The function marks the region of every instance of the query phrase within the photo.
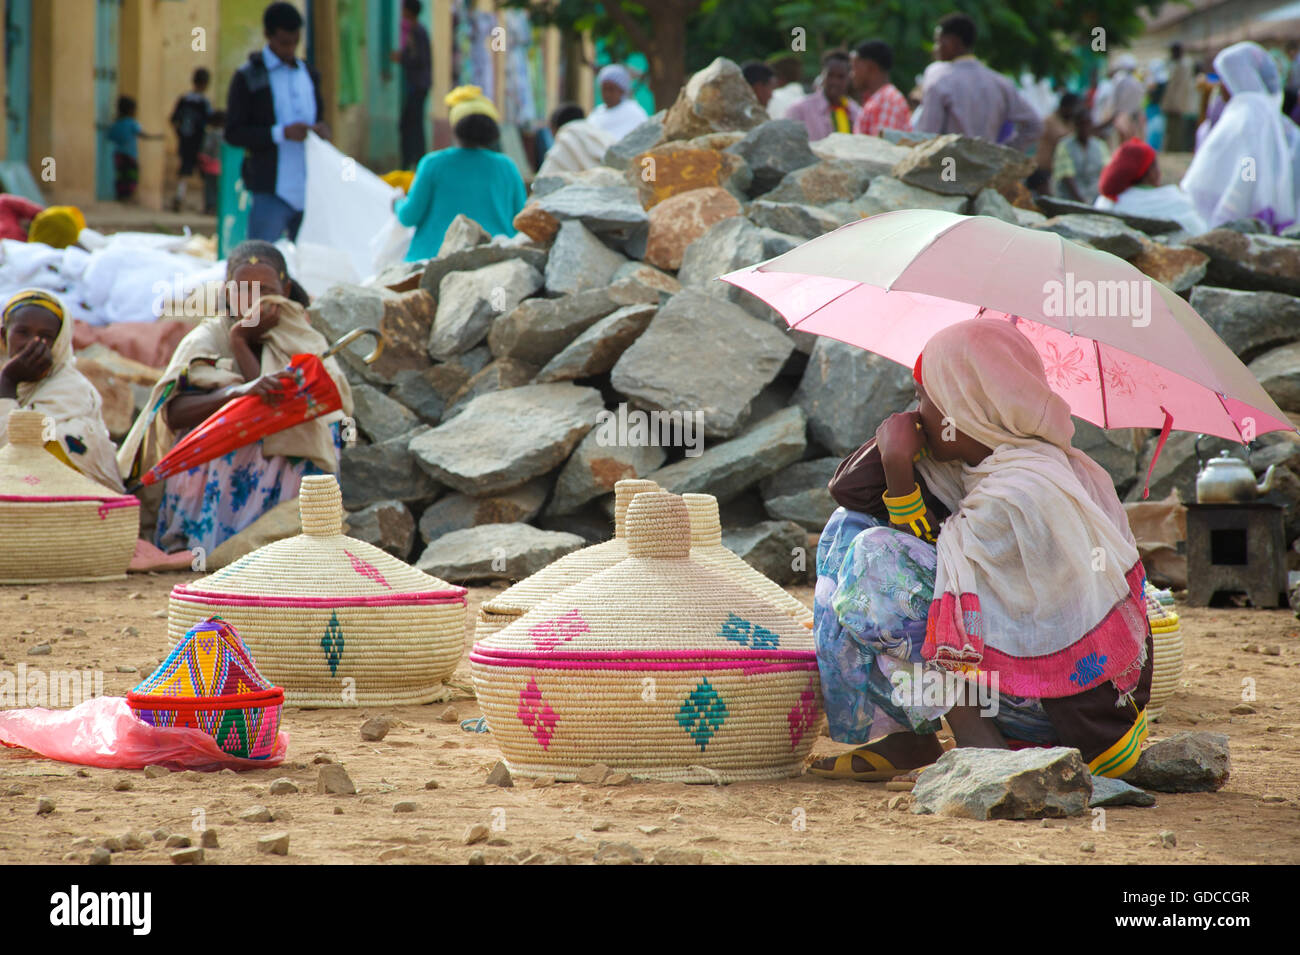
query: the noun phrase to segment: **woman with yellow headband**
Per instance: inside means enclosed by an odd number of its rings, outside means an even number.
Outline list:
[[[526,189],[514,162],[494,149],[500,135],[498,111],[477,86],[462,86],[452,91],[446,98],[457,146],[426,154],[419,162],[408,196],[396,201],[395,211],[401,223],[416,229],[405,260],[418,261],[436,256],[446,231],[456,215],[466,215],[492,235],[514,236],[513,220],[526,202]]]
[[[0,365],[0,445],[7,443],[7,425],[10,412],[17,408],[40,411],[54,422],[54,434],[46,446],[51,453],[90,478],[116,491],[123,490],[116,464],[116,450],[102,416],[102,398],[91,382],[76,369],[72,346],[73,321],[68,320],[60,299],[43,290],[27,289],[12,296],[4,306],[0,327],[0,344],[5,352]]]

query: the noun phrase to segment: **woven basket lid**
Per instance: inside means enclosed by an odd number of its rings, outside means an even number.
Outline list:
[[[334,475],[304,476],[298,493],[303,534],[270,543],[214,573],[175,590],[192,595],[215,594],[325,598],[412,595],[440,592],[445,596],[463,597],[466,591],[419,570],[368,543],[344,535],[341,491]]]
[[[626,519],[628,557],[613,566],[546,599],[512,623],[475,644],[471,660],[484,665],[515,665],[530,658],[561,659],[603,659],[613,652],[620,661],[630,662],[642,657],[662,662],[667,654],[687,660],[751,657],[767,660],[809,659],[815,652],[811,633],[791,617],[722,573],[692,560],[690,526],[686,505],[680,496],[661,491],[639,494],[628,508]]]
[[[191,628],[157,669],[128,694],[128,700],[135,709],[172,709],[181,701],[207,700],[214,708],[226,709],[250,705],[275,705],[283,701],[283,692],[259,673],[249,651],[233,627],[219,618],[211,617]]]
[[[807,627],[811,626],[813,616],[812,611],[774,582],[752,567],[741,558],[722,545],[718,503],[716,497],[707,494],[687,493],[682,496],[690,521],[692,559],[719,572],[752,593],[766,600]]]
[[[625,479],[615,483],[615,536],[610,540],[574,551],[508,588],[481,606],[484,613],[506,616],[519,616],[554,594],[616,564],[628,556],[625,527],[628,508],[637,494],[661,490],[656,482],[642,479]]]
[[[8,444],[0,449],[0,500],[13,501],[27,498],[43,502],[53,499],[90,500],[106,501],[124,499],[125,495],[104,486],[65,464],[44,449],[44,430],[45,414],[29,410],[13,410],[8,417]]]

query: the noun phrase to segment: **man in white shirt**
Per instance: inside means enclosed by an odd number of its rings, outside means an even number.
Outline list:
[[[648,118],[646,111],[629,93],[632,85],[631,75],[625,67],[619,64],[611,64],[602,68],[597,75],[597,83],[600,90],[602,102],[590,114],[589,121],[604,130],[617,142]]]

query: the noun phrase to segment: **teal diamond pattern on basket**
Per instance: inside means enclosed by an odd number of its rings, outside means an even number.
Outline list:
[[[336,612],[332,612],[330,620],[320,643],[330,668],[331,676],[335,676],[339,662],[343,653],[345,644],[343,632],[338,620]]]
[[[705,678],[686,698],[677,712],[677,722],[688,733],[703,752],[711,739],[722,726],[728,714],[727,707],[720,696]]]

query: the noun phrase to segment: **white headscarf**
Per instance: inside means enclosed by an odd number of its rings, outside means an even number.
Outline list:
[[[1211,229],[1240,217],[1261,218],[1278,233],[1300,217],[1300,129],[1280,112],[1281,84],[1276,64],[1260,45],[1245,41],[1226,48],[1214,59],[1214,66],[1230,96],[1219,117],[1197,151],[1180,185]]]
[[[1147,629],[1143,591],[1145,576],[1125,514],[1106,471],[1070,444],[1074,429],[1067,403],[1049,389],[1038,352],[1010,321],[982,319],[955,324],[932,337],[922,353],[921,372],[926,393],[956,429],[993,450],[979,465],[922,459],[920,467],[927,484],[952,512],[938,536],[935,599],[930,609],[924,655],[947,667],[997,671],[1000,692],[1036,698],[1071,696],[1112,680],[1122,695],[1135,688],[1144,660]]]
[[[597,87],[606,82],[612,82],[626,93],[630,90],[632,83],[631,75],[627,69],[620,64],[608,64],[597,73]]]
[[[18,308],[29,304],[44,308],[60,320],[60,329],[51,348],[51,367],[44,377],[36,381],[19,383],[16,389],[17,399],[0,399],[0,445],[7,443],[8,414],[15,408],[40,411],[53,421],[56,439],[45,446],[56,455],[96,482],[119,492],[124,489],[116,467],[116,448],[102,417],[102,399],[94,384],[76,369],[72,343],[74,322],[56,296],[43,290],[29,289],[12,296],[9,307]],[[6,349],[0,359],[1,365],[11,357]]]

